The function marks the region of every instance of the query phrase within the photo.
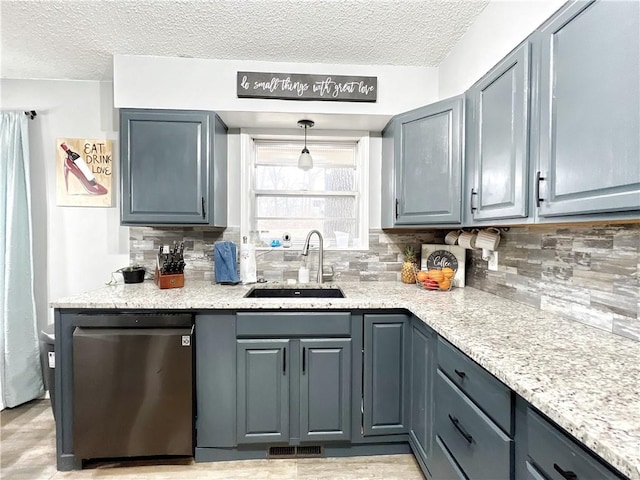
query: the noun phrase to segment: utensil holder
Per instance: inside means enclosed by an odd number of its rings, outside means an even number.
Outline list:
[[[161,289],[175,288],[179,288],[184,286],[184,274],[163,274],[156,268],[154,279],[157,286]]]

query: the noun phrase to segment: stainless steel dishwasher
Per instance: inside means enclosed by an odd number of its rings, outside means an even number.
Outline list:
[[[73,430],[75,455],[81,459],[143,456],[193,455],[193,382],[192,315],[157,315],[121,314],[98,318],[98,324],[114,326],[98,328],[76,327],[73,336]]]

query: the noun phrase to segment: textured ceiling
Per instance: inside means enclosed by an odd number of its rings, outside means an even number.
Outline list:
[[[305,63],[366,64],[420,66],[438,66],[488,2],[472,0],[294,0],[156,1],[55,0],[50,1],[0,0],[1,43],[0,74],[2,78],[39,78],[93,80],[112,78],[112,54],[179,56],[216,59],[256,60]]]

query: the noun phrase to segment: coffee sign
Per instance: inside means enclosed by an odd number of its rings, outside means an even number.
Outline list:
[[[307,74],[251,72],[239,72],[237,76],[237,94],[239,98],[256,98],[302,100],[316,100],[362,102],[375,102],[377,98],[377,77]]]

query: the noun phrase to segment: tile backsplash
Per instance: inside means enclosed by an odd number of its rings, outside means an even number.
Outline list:
[[[515,227],[503,233],[499,248],[499,271],[489,271],[480,251],[467,251],[467,285],[587,324],[640,342],[640,223],[615,225]],[[324,264],[333,266],[336,281],[399,281],[403,246],[411,244],[418,248],[421,243],[442,243],[445,230],[410,230],[394,231],[370,230],[368,251],[325,251]],[[185,240],[185,278],[213,280],[213,243],[227,239],[240,245],[240,230],[234,227],[219,231],[202,227],[176,228],[130,227],[130,261],[153,268],[156,254],[160,245]],[[299,251],[279,249],[257,251],[258,276],[282,280],[295,279],[303,260]],[[309,257],[312,280],[317,266],[317,254],[312,253]]]
[[[517,301],[626,337],[640,341],[640,224],[622,224],[617,225],[565,226],[536,226],[512,228],[504,234],[498,248],[499,262],[499,271],[489,271],[480,251],[467,252],[467,285]]]
[[[403,259],[402,250],[406,245],[414,245],[418,253],[421,243],[442,243],[444,231],[415,231],[387,232],[380,230],[370,230],[369,235],[369,250],[325,251],[324,260],[325,266],[333,266],[335,273],[334,279],[338,281],[389,281],[400,280],[400,271]],[[130,261],[153,269],[156,254],[161,244],[170,244],[184,240],[185,244],[185,278],[203,279],[213,281],[213,246],[215,242],[228,240],[240,245],[240,230],[232,227],[220,231],[199,227],[176,228],[130,227]],[[297,279],[298,271],[304,260],[299,251],[278,248],[270,250],[260,250],[256,251],[258,277],[286,279]],[[312,250],[307,259],[312,279],[317,267],[318,254]]]

